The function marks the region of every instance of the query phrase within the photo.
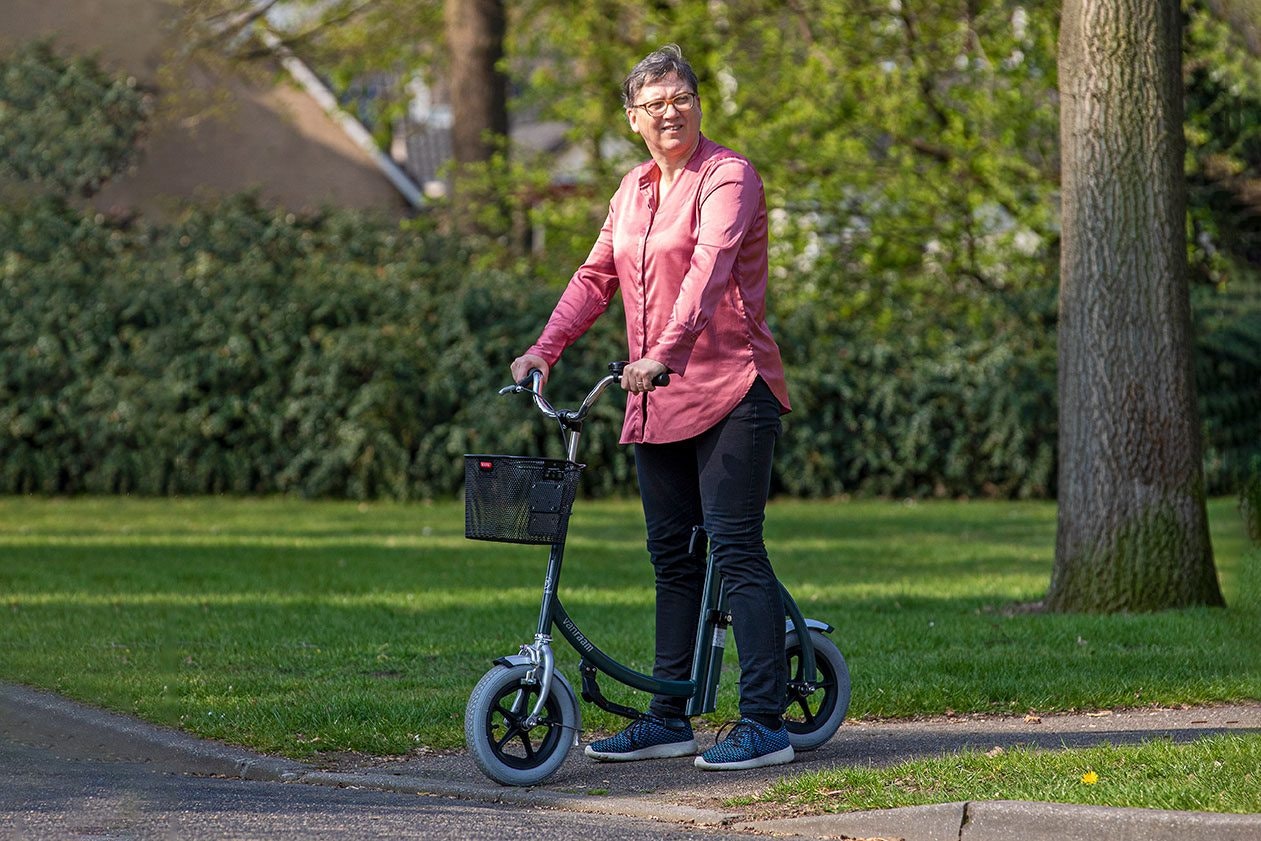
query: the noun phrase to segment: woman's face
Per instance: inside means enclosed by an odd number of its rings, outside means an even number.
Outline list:
[[[701,117],[701,109],[698,98],[691,109],[681,112],[673,105],[668,106],[662,116],[654,117],[641,108],[628,108],[627,114],[632,130],[641,136],[654,159],[662,159],[677,164],[686,162],[699,141]],[[640,105],[657,100],[669,100],[679,95],[692,93],[691,87],[674,73],[643,85],[635,98],[635,104]]]

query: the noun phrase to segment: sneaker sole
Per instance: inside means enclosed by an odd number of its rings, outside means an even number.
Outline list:
[[[695,761],[695,767],[705,770],[717,771],[736,770],[743,770],[790,763],[795,757],[794,749],[790,746],[783,749],[751,759],[736,762],[714,763],[705,760],[703,756],[698,756]]]
[[[587,757],[606,762],[631,761],[648,759],[671,758],[695,755],[698,747],[696,739],[685,742],[680,742],[658,745],[627,752],[603,752],[595,750],[590,744],[586,746],[584,752]]]

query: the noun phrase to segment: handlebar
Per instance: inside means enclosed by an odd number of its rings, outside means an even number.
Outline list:
[[[620,383],[627,362],[611,362],[608,367],[609,373],[599,380],[584,399],[579,408],[571,410],[558,410],[543,397],[542,390],[543,384],[542,371],[533,368],[520,382],[500,389],[499,394],[522,393],[531,394],[538,409],[544,416],[558,420],[563,427],[580,427],[582,422],[608,386],[614,383]],[[662,373],[652,379],[653,386],[664,387],[670,383],[669,373]]]

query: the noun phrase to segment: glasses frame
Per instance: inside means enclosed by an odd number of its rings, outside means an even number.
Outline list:
[[[672,104],[679,113],[685,113],[694,109],[699,102],[699,95],[691,91],[682,93],[670,98],[655,100],[645,103],[632,105],[631,109],[643,109],[645,113],[654,118],[664,116]],[[691,104],[681,109],[676,101],[683,98],[687,98],[692,100]],[[662,107],[659,113],[652,113],[650,107],[662,102]]]

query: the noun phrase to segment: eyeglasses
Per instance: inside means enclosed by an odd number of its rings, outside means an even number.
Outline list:
[[[646,103],[630,106],[634,108],[640,108],[646,111],[650,116],[657,117],[663,116],[671,104],[681,113],[689,111],[696,105],[698,98],[694,93],[683,93],[669,99],[654,100]]]

